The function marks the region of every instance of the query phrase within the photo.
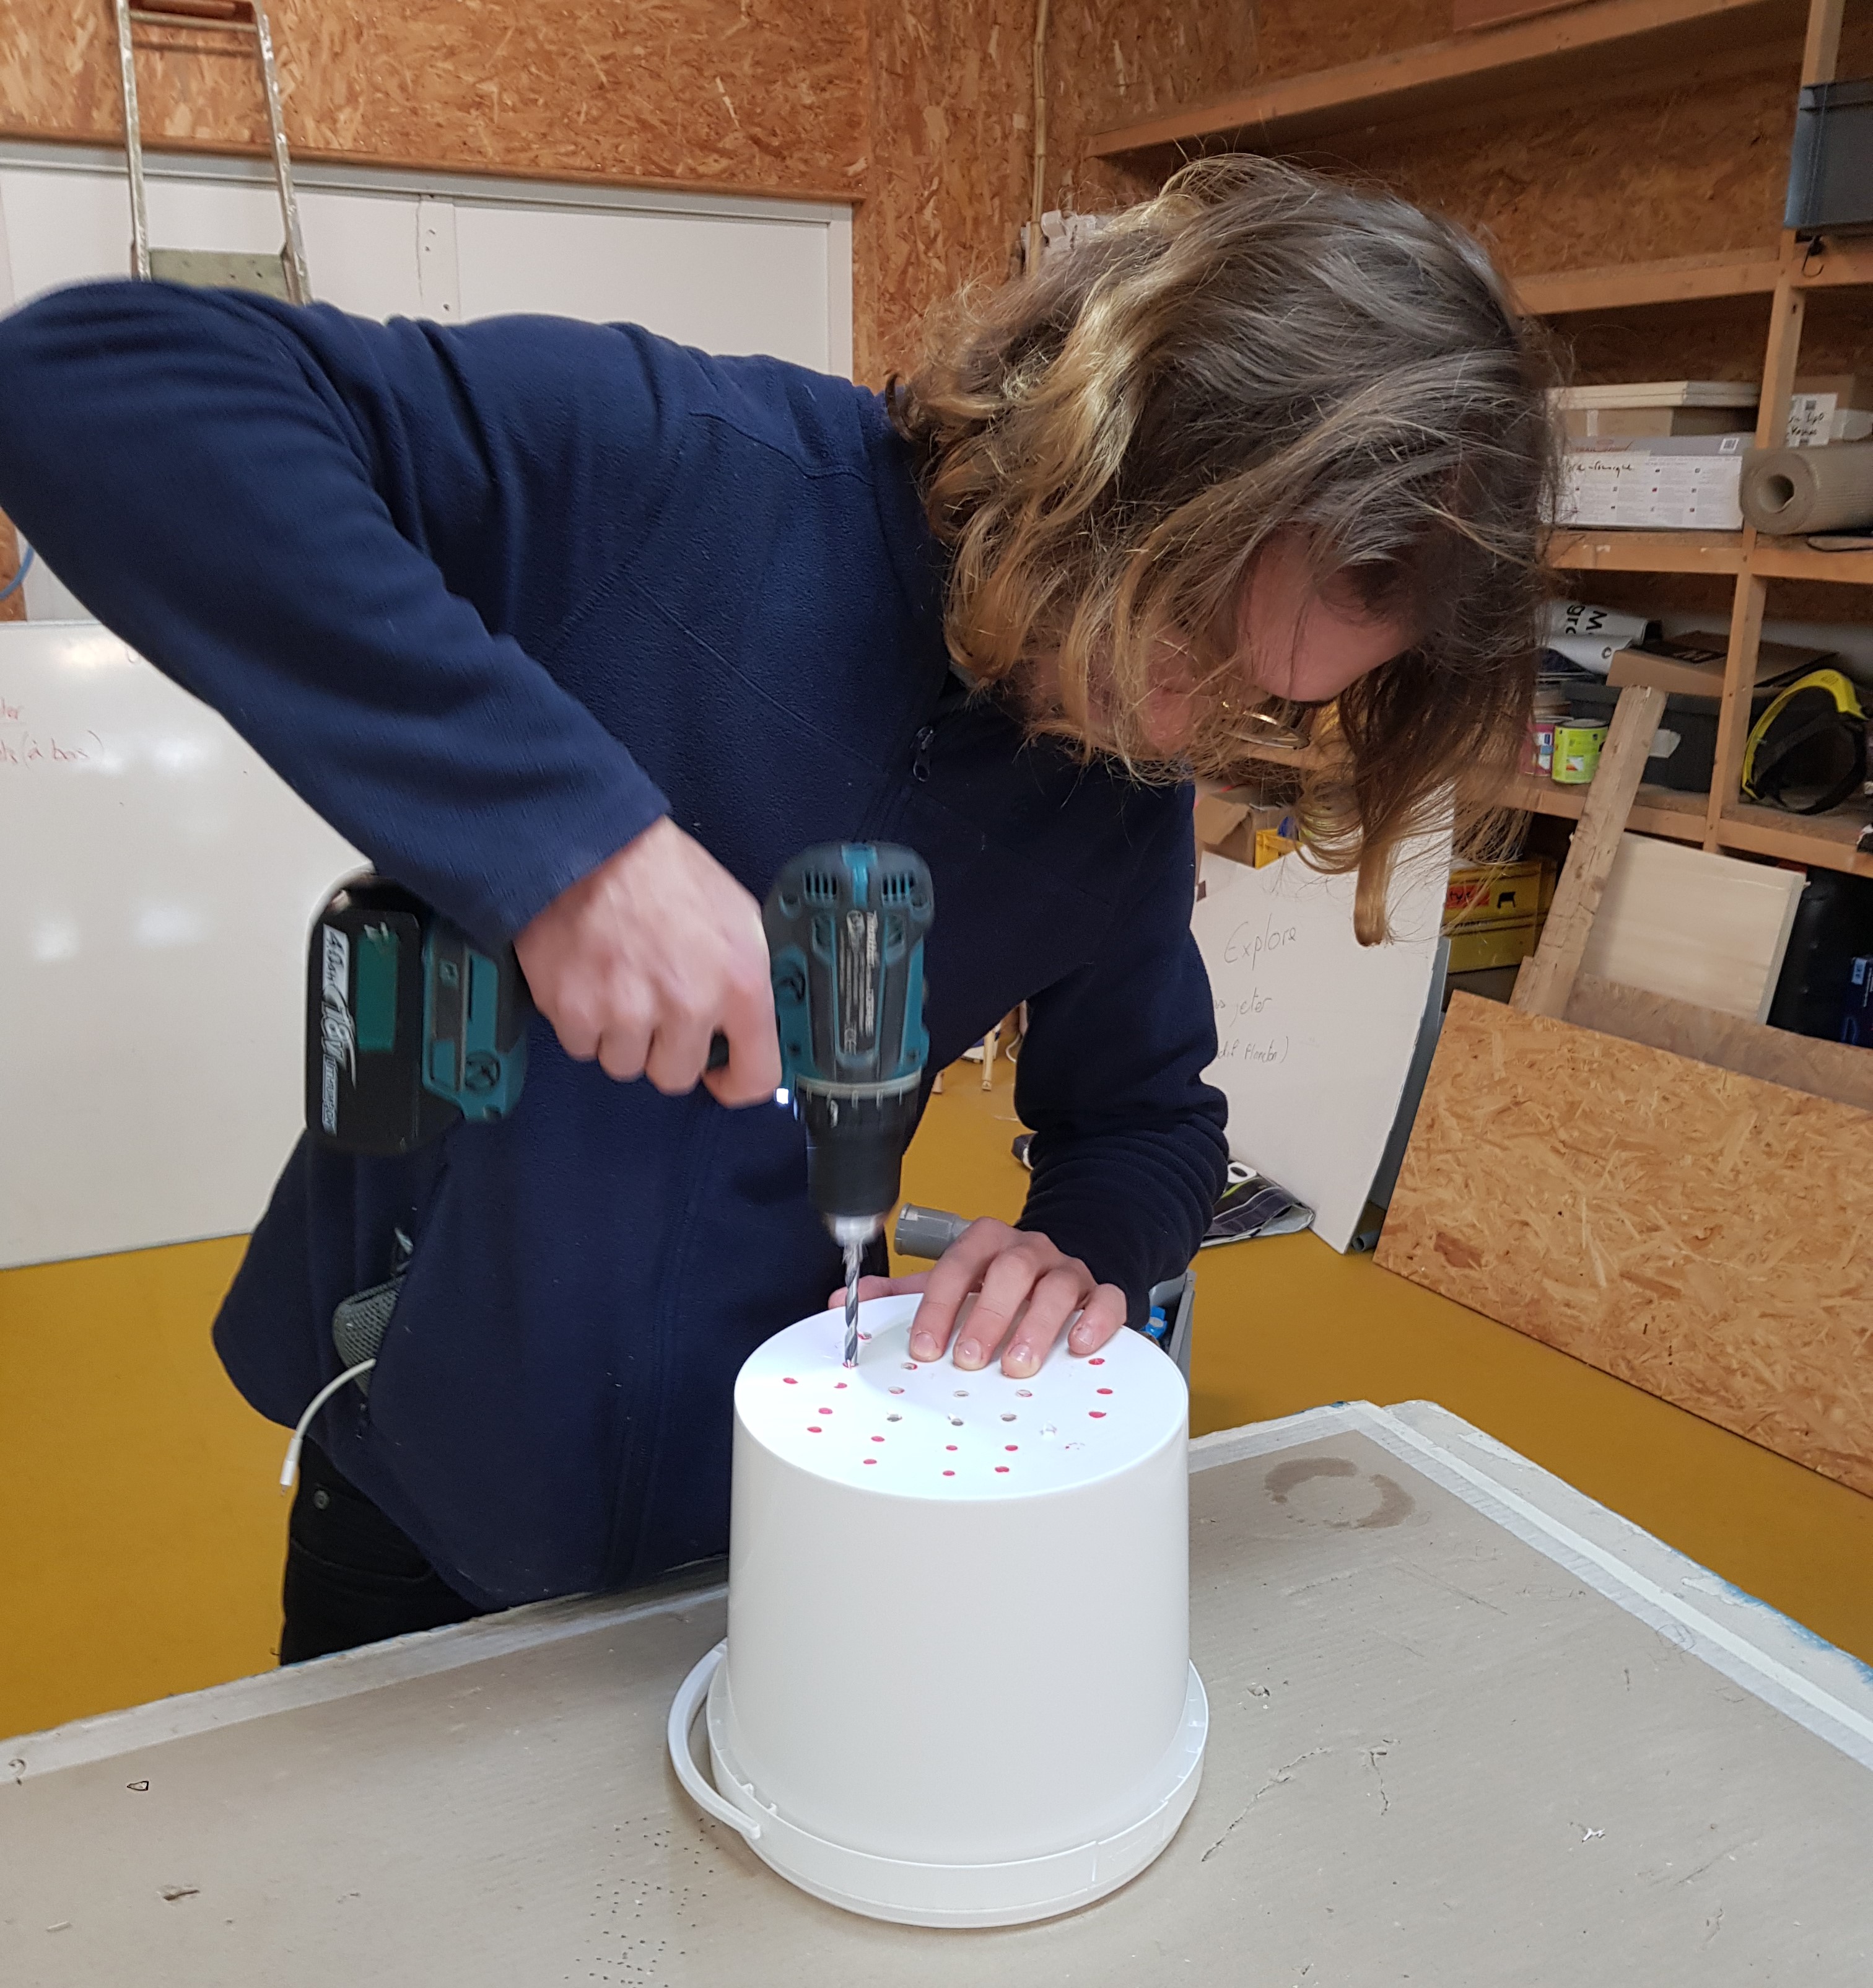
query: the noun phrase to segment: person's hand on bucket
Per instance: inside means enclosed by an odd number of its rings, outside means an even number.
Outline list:
[[[914,1360],[927,1362],[940,1358],[955,1335],[954,1364],[969,1371],[986,1367],[1000,1347],[1002,1371],[1011,1378],[1026,1378],[1036,1372],[1063,1329],[1069,1327],[1068,1349],[1077,1356],[1092,1354],[1108,1341],[1126,1324],[1126,1294],[1115,1285],[1098,1283],[1084,1262],[1065,1254],[1045,1236],[986,1218],[972,1222],[930,1271],[903,1276],[862,1278],[857,1288],[860,1300],[918,1293],[923,1297],[912,1323],[908,1348]],[[830,1295],[829,1306],[844,1306],[844,1287]]]

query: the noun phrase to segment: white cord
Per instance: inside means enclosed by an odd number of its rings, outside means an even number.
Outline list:
[[[344,1371],[319,1391],[305,1410],[292,1432],[279,1481],[282,1489],[291,1489],[296,1479],[304,1440],[312,1420],[328,1399],[347,1384],[371,1369],[377,1364],[374,1358],[361,1361]]]

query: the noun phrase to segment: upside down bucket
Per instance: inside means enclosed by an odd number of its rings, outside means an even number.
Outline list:
[[[766,1341],[744,1365],[736,1385],[728,1638],[686,1680],[670,1715],[671,1757],[698,1803],[740,1830],[776,1872],[827,1902],[875,1918],[935,1925],[990,1925],[1039,1919],[1087,1904],[1137,1876],[1170,1841],[1197,1793],[1207,1729],[1207,1702],[1188,1653],[1187,1391],[1174,1363],[1137,1333],[1123,1332],[1093,1358],[1070,1357],[1060,1344],[1030,1380],[911,1361],[907,1344],[915,1296],[863,1305],[859,1365],[843,1368],[841,1314],[816,1314]],[[689,1726],[705,1700],[712,1787],[694,1760]]]

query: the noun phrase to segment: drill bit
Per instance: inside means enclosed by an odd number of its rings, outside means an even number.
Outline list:
[[[844,1258],[847,1275],[844,1366],[854,1368],[858,1360],[858,1285],[864,1246],[860,1242],[848,1242],[844,1247]]]

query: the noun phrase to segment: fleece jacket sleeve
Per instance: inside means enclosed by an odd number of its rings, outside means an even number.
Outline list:
[[[1131,1323],[1144,1320],[1151,1285],[1185,1269],[1195,1254],[1226,1178],[1226,1099],[1202,1077],[1216,1053],[1213,1007],[1206,973],[1189,928],[1195,874],[1194,830],[1188,807],[1168,807],[1155,847],[1141,860],[1131,899],[1114,921],[1098,957],[1029,1002],[1029,1030],[1017,1065],[1016,1101],[1019,1118],[1033,1130],[1033,1179],[1019,1226],[1040,1232],[1127,1294]]]
[[[377,864],[489,943],[509,937],[556,894],[666,812],[664,798],[627,752],[543,666],[556,629],[627,553],[633,522],[655,498],[674,422],[657,372],[689,357],[634,331],[535,318],[454,327],[359,320],[323,306],[299,310],[255,297],[151,283],[104,283],[56,292],[0,321],[0,505],[92,611],[150,661],[225,716],[302,797]],[[511,617],[524,574],[536,624],[516,629]]]

